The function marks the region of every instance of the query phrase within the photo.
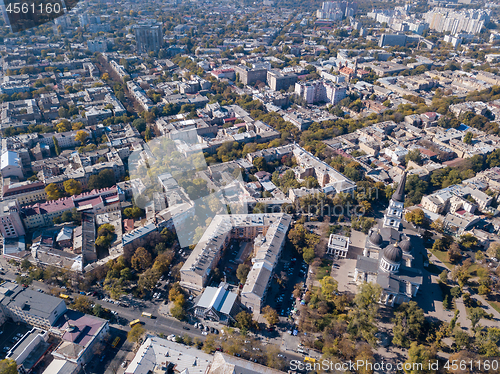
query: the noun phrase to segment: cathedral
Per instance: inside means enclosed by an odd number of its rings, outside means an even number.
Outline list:
[[[363,255],[358,255],[354,277],[356,283],[361,284],[366,282],[379,284],[382,288],[381,303],[392,306],[409,301],[416,296],[423,279],[421,269],[416,268],[417,262],[414,256],[411,239],[400,230],[404,207],[404,189],[406,182],[406,171],[391,199],[383,220],[379,222],[378,226],[371,229],[366,239]]]

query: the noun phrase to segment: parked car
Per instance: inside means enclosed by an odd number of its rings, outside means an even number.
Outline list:
[[[205,336],[209,334],[205,331],[201,331],[203,332],[201,334]]]

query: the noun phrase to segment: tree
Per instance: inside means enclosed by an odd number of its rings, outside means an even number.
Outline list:
[[[443,302],[443,307],[445,310],[449,310],[451,306],[450,303],[448,295],[445,295]]]
[[[62,194],[56,184],[52,183],[51,183],[45,187],[45,191],[49,200],[57,200],[62,197]]]
[[[21,269],[25,271],[29,269],[31,266],[31,262],[29,260],[25,259],[24,258],[20,265]]]
[[[111,187],[116,184],[115,183],[115,178],[113,170],[109,169],[104,169],[106,170],[102,170],[96,175],[92,175],[89,177],[88,186],[89,189],[99,189]]]
[[[95,241],[96,246],[98,246],[104,249],[108,249],[113,241],[115,228],[113,225],[109,224],[103,224],[98,228],[97,237]]]
[[[76,310],[86,314],[90,314],[92,311],[91,302],[87,297],[83,296],[77,296],[74,301],[73,305],[71,307]]]
[[[463,142],[466,144],[471,144],[472,142],[473,137],[473,133],[469,131],[464,135],[463,140]]]
[[[468,308],[467,311],[467,318],[471,321],[472,329],[474,329],[481,319],[485,317],[487,313],[485,312],[483,308],[479,307],[474,307],[476,308]]]
[[[280,349],[276,346],[270,344],[266,346],[265,352],[266,362],[266,366],[279,370],[283,370],[285,368],[286,364],[285,360],[284,360],[280,354]]]
[[[110,79],[109,74],[107,73],[105,73],[101,76],[102,80],[107,81]]]
[[[239,264],[237,270],[236,275],[241,284],[244,284],[246,281],[248,274],[250,270],[250,266],[246,264],[242,263],[243,264]]]
[[[128,332],[127,336],[127,340],[134,343],[139,341],[139,340],[146,331],[142,326],[141,324],[137,324],[132,327],[132,329]]]
[[[470,249],[474,247],[478,244],[478,240],[474,235],[470,233],[467,233],[460,236],[459,241],[460,245],[467,249]]]
[[[331,300],[333,297],[333,293],[338,291],[338,283],[333,277],[329,276],[325,276],[324,278],[319,281],[319,282],[321,286],[321,291],[327,300]]]
[[[80,141],[82,145],[84,144],[86,140],[89,136],[89,133],[83,130],[79,130],[75,136],[75,140],[78,141]]]
[[[129,207],[124,209],[124,215],[129,218],[137,219],[143,216],[144,214],[144,212],[141,208],[137,207],[132,207],[134,208]]]
[[[395,313],[395,318],[392,320],[393,324],[393,335],[394,333],[393,343],[400,347],[409,348],[412,341],[416,341],[420,335],[424,324],[425,319],[424,314],[422,309],[418,307],[417,302],[411,301],[408,303],[404,303],[400,305]]]
[[[132,268],[138,271],[142,271],[146,269],[151,266],[152,262],[152,257],[150,253],[143,247],[138,247],[135,252],[131,259],[131,264]]]
[[[52,138],[54,145],[54,153],[55,151],[56,155],[59,155],[61,153],[61,149],[59,145],[58,141],[55,137],[54,135]]]
[[[438,218],[438,219],[432,222],[430,226],[431,226],[432,230],[433,229],[439,233],[443,233],[444,229],[444,224],[441,218]]]
[[[244,333],[245,333],[252,327],[254,322],[253,319],[252,314],[249,313],[245,311],[241,311],[241,312],[237,314],[235,318],[237,323],[237,327]]]
[[[456,347],[457,352],[458,351],[462,349],[468,348],[470,341],[470,337],[468,333],[463,330],[458,326],[456,326],[453,331],[453,336]]]
[[[266,160],[262,157],[258,157],[253,160],[253,164],[258,170],[259,171],[267,171],[267,164]]]
[[[439,281],[444,284],[447,284],[448,278],[448,272],[447,270],[443,270],[440,274],[439,277]]]
[[[453,242],[449,248],[447,253],[448,255],[448,259],[451,263],[455,263],[459,262],[462,258],[462,254],[460,248],[460,246],[455,242]]]
[[[71,196],[79,195],[82,191],[82,186],[80,182],[75,180],[76,179],[70,179],[63,182],[63,186],[66,193]]]
[[[348,314],[350,321],[347,330],[354,338],[361,338],[373,346],[376,346],[376,340],[375,334],[378,330],[375,324],[375,319],[379,308],[378,304],[381,294],[381,288],[379,284],[365,283],[358,288],[358,292],[353,300],[356,307],[351,309]]]
[[[411,150],[406,154],[405,159],[407,166],[410,161],[416,162],[415,163],[421,166],[422,160],[421,154],[419,149],[413,149],[415,150]]]
[[[490,244],[486,253],[490,258],[495,258],[498,260],[500,260],[500,243],[496,242]]]
[[[434,373],[430,366],[431,360],[434,360],[434,355],[426,346],[422,345],[418,345],[417,342],[412,342],[410,348],[408,352],[408,360],[404,364],[404,372],[407,374],[417,374]]]
[[[278,313],[274,309],[269,306],[265,306],[262,311],[263,316],[266,320],[267,321],[269,326],[273,326],[275,325],[279,322],[279,318]]]
[[[0,360],[0,374],[18,374],[17,365],[16,361],[15,361],[11,359],[2,359],[4,360]]]
[[[139,276],[138,285],[139,288],[145,290],[149,291],[153,290],[157,283],[161,275],[159,272],[154,269],[150,268],[145,271]]]
[[[425,220],[425,215],[422,209],[416,209],[414,210],[409,212],[405,214],[405,218],[407,222],[411,222],[419,226],[423,225],[423,224]]]

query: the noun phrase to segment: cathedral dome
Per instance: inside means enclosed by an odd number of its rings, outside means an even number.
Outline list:
[[[379,246],[382,242],[383,240],[381,235],[379,231],[373,231],[371,235],[369,237],[370,242],[374,244],[375,245]]]
[[[409,239],[404,239],[399,245],[399,246],[403,251],[403,252],[407,253],[411,251],[412,247],[411,243]]]
[[[388,261],[394,263],[399,263],[402,259],[402,251],[400,247],[394,245],[390,245],[384,250],[383,257]]]

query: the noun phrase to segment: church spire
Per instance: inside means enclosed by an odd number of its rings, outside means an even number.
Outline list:
[[[405,189],[407,172],[405,171],[403,174],[403,175],[400,182],[397,187],[392,197],[392,200],[399,202],[404,203],[404,193]]]

